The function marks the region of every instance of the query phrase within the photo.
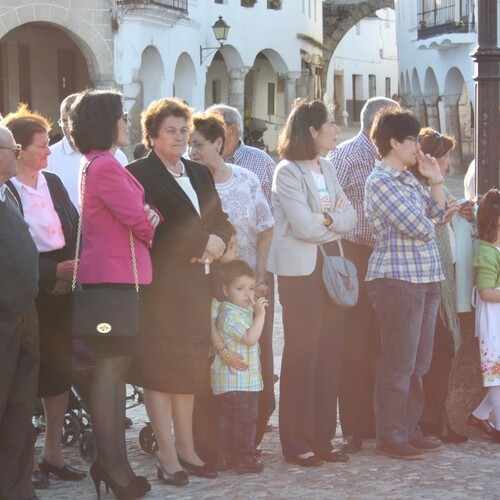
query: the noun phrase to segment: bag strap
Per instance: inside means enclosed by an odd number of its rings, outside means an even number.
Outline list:
[[[334,241],[337,243],[339,250],[339,255],[342,257],[344,257],[343,247],[340,239]],[[319,248],[324,258],[325,257],[328,256],[327,255],[323,247],[323,244],[318,244]]]
[[[77,275],[79,260],[81,242],[82,224],[86,182],[87,171],[94,160],[95,160],[102,155],[98,155],[88,162],[85,166],[82,173],[82,178],[80,192],[81,190],[81,196],[80,211],[79,215],[77,233],[75,254],[72,281],[72,292],[75,290],[77,282]],[[129,229],[129,240],[131,252],[133,271],[134,283],[137,294],[139,294],[139,290],[137,266],[134,241],[132,231]]]

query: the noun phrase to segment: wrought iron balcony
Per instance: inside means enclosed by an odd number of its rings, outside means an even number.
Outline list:
[[[434,0],[420,0],[417,14],[418,22],[418,40],[426,39],[449,33],[466,33],[475,32],[475,24],[473,7],[471,0],[467,1],[463,0],[456,2],[452,0],[444,0],[438,3]]]
[[[178,11],[187,14],[188,12],[188,0],[118,0],[116,4],[127,6],[146,6],[150,5],[168,8],[169,9]]]

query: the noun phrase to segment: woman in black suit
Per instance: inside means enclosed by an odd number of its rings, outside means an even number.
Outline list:
[[[52,474],[62,480],[81,480],[87,475],[66,464],[61,453],[60,438],[63,421],[67,409],[71,375],[70,296],[78,214],[57,174],[42,171],[47,165],[50,124],[44,117],[31,111],[24,105],[20,105],[17,111],[8,115],[1,124],[10,129],[15,139],[22,147],[18,161],[18,175],[8,183],[18,202],[39,252],[39,291],[36,301],[40,330],[40,367],[38,383],[38,397],[42,398],[46,421],[46,431],[43,449],[38,459],[38,466],[44,475]],[[37,486],[48,486],[48,481],[44,476],[34,475]]]
[[[143,387],[146,406],[159,447],[159,458],[156,465],[158,475],[165,483],[180,486],[188,483],[187,475],[181,466],[191,474],[209,478],[216,477],[216,472],[199,458],[194,449],[192,426],[194,395],[206,375],[206,363],[210,340],[210,313],[214,267],[213,263],[224,253],[231,231],[226,214],[222,211],[220,202],[211,173],[206,167],[183,158],[192,124],[191,111],[182,101],[174,98],[165,98],[151,103],[141,119],[144,145],[152,150],[148,156],[131,163],[127,168],[144,187],[147,203],[155,206],[165,219],[157,228],[151,252],[153,264],[153,284],[145,288],[143,315],[139,348],[134,360],[131,376],[134,383]],[[175,433],[175,447],[171,435],[172,419]]]

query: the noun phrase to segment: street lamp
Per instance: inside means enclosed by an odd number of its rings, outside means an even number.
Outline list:
[[[200,64],[201,66],[206,59],[214,52],[222,48],[228,36],[230,26],[223,20],[222,16],[219,16],[218,20],[214,24],[212,27],[216,39],[219,44],[219,47],[209,47],[203,48],[200,44]],[[204,51],[211,51],[209,54],[203,55]]]

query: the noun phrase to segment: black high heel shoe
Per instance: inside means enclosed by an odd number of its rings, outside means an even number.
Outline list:
[[[178,460],[181,466],[185,468],[188,472],[194,475],[199,477],[212,479],[217,477],[217,471],[209,465],[207,464],[200,466],[192,464],[184,460],[178,456]]]
[[[159,458],[156,460],[157,476],[158,480],[159,480],[166,484],[175,486],[179,487],[187,485],[189,481],[187,473],[183,470],[177,471],[172,474],[167,471],[161,462]]]
[[[110,488],[118,500],[131,500],[142,497],[151,489],[149,482],[141,477],[139,481],[137,476],[130,481],[127,486],[122,486],[115,482],[106,471],[105,472],[98,463],[94,462],[90,469],[90,474],[93,480],[98,500],[100,500],[100,485],[101,481],[104,482],[107,494]]]

